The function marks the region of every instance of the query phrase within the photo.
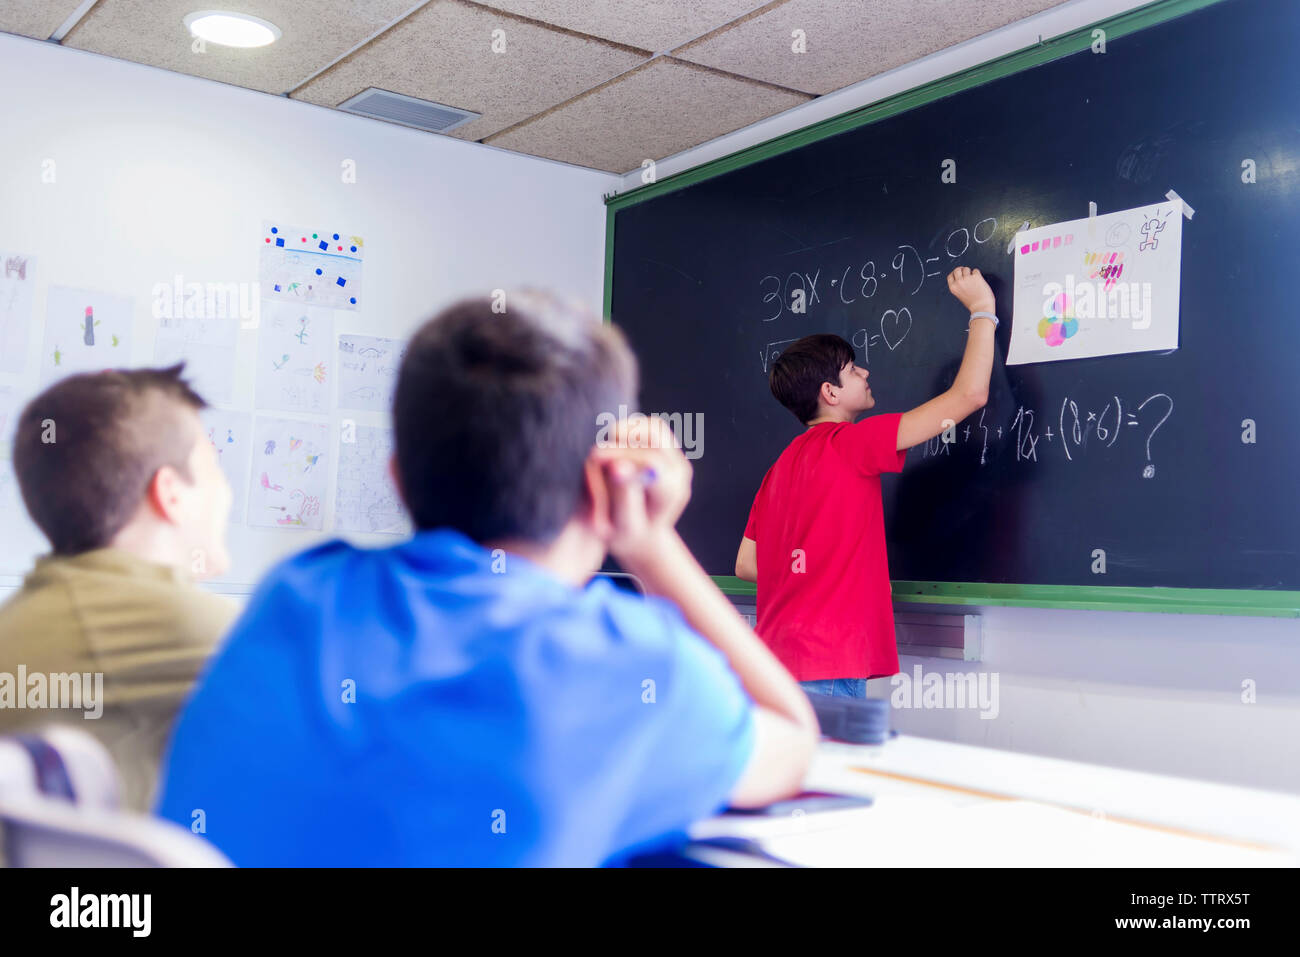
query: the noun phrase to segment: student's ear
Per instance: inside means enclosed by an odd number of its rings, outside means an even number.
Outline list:
[[[602,461],[593,452],[584,462],[584,474],[581,520],[590,527],[596,536],[603,542],[607,542],[612,532],[609,495]]]
[[[174,467],[164,465],[155,472],[146,489],[146,499],[151,509],[157,516],[165,521],[175,524],[180,523],[182,510],[181,479]]]
[[[406,497],[397,463],[396,455],[394,454],[388,461],[388,472],[401,501],[406,510],[409,512],[409,507]]]
[[[828,405],[833,406],[838,404],[838,398],[836,394],[837,386],[827,381],[822,383],[820,390],[820,399]]]

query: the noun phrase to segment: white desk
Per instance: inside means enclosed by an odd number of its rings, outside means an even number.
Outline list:
[[[811,813],[779,820],[739,821],[718,818],[701,824],[693,833],[703,837],[722,828],[759,837],[767,851],[789,862],[817,866],[905,867],[910,866],[1295,866],[1300,863],[1300,796],[1130,771],[901,735],[876,748],[823,742],[805,785],[807,789],[871,795],[876,802],[867,809]]]

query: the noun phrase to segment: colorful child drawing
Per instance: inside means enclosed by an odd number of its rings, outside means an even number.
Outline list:
[[[1073,337],[1078,332],[1078,322],[1074,315],[1073,302],[1062,292],[1052,299],[1044,309],[1045,316],[1038,323],[1037,331],[1040,338],[1044,339],[1049,347],[1059,346],[1067,339]]]
[[[1124,252],[1085,253],[1085,266],[1089,269],[1088,278],[1094,280],[1100,279],[1104,281],[1104,288],[1107,292],[1116,284],[1124,269]]]

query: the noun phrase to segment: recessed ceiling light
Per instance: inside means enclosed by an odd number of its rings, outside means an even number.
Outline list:
[[[281,37],[281,30],[272,23],[251,15],[221,11],[207,10],[190,13],[184,17],[183,22],[193,36],[218,45],[242,48],[251,48],[269,45]]]

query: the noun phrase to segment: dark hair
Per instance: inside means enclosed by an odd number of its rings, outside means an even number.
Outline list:
[[[785,348],[771,366],[769,374],[769,385],[775,398],[805,424],[817,415],[819,394],[823,383],[829,382],[837,386],[841,384],[840,375],[844,365],[855,362],[855,355],[850,344],[840,336],[832,334],[816,334],[801,338]]]
[[[637,365],[619,330],[591,315],[541,293],[513,293],[505,312],[495,313],[490,298],[469,299],[456,303],[425,323],[411,340],[401,367],[394,397],[395,458],[403,496],[418,530],[450,526],[478,543],[516,539],[544,544],[552,540],[576,513],[584,495],[584,463],[596,441],[598,417],[636,401]]]
[[[13,465],[26,508],[57,554],[71,555],[106,546],[136,513],[156,472],[166,464],[189,478],[188,460],[196,434],[175,411],[178,404],[198,411],[207,404],[181,377],[184,363],[165,369],[114,370],[73,375],[47,388],[27,405],[20,416],[13,444]]]

